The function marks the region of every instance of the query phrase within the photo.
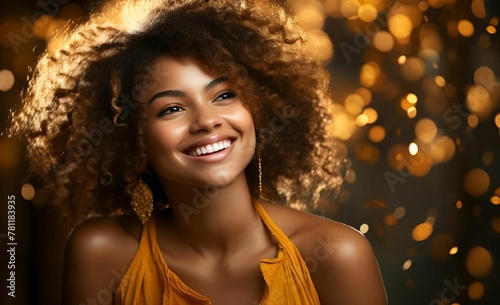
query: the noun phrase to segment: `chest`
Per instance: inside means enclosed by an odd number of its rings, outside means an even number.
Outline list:
[[[260,266],[260,259],[267,257],[273,257],[276,253],[276,249],[272,248],[258,255],[243,256],[236,259],[221,262],[216,264],[208,262],[202,259],[190,257],[173,257],[166,254],[162,253],[163,258],[167,264],[173,276],[179,279],[183,289],[193,292],[209,298],[213,305],[238,304],[248,304],[250,305],[259,304],[264,294],[266,284]]]

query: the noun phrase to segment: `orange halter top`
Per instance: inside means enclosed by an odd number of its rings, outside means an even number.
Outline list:
[[[200,294],[189,287],[173,272],[169,268],[162,255],[156,240],[156,231],[155,220],[153,216],[142,230],[140,242],[136,255],[121,282],[116,292],[114,304],[119,305],[145,304],[150,305],[164,304],[187,305],[212,305],[210,299]],[[296,247],[274,222],[260,204],[255,200],[256,210],[266,226],[278,242],[278,252],[276,258],[265,258],[260,261],[260,268],[266,284],[263,296],[260,305],[289,304],[313,305],[320,304],[318,296],[305,263]]]

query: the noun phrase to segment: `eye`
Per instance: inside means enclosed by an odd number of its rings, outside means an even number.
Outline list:
[[[166,115],[169,115],[183,111],[183,108],[179,106],[175,105],[171,106],[169,106],[164,108],[159,111],[158,116],[159,117]]]
[[[236,97],[236,93],[231,91],[226,91],[217,95],[216,99],[213,101],[222,101]]]

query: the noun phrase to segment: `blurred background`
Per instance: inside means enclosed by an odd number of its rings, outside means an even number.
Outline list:
[[[325,198],[318,208],[317,213],[353,226],[365,234],[374,247],[385,283],[390,304],[500,304],[500,82],[500,41],[498,31],[500,2],[491,0],[283,0],[296,15],[301,26],[313,37],[310,51],[320,59],[331,74],[331,93],[335,100],[335,118],[330,131],[341,141],[340,148],[353,161],[343,189],[337,198]],[[23,179],[22,148],[3,135],[0,139],[0,278],[8,279],[7,232],[8,196],[14,195],[16,203],[16,298],[9,297],[6,285],[1,286],[1,304],[57,304],[64,244],[68,231],[33,186]],[[53,51],[63,38],[58,31],[85,21],[89,11],[101,7],[103,2],[71,0],[2,1],[0,16],[0,132],[5,129],[9,111],[20,106],[20,93],[26,85],[30,69],[44,50]]]

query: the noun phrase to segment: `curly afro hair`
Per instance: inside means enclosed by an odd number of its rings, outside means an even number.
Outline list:
[[[191,57],[234,82],[251,109],[257,133],[257,149],[261,157],[264,198],[301,209],[314,207],[323,191],[334,190],[343,182],[338,167],[343,160],[335,154],[335,145],[326,129],[330,121],[330,99],[328,93],[328,77],[321,65],[307,53],[307,37],[296,24],[294,18],[283,7],[256,0],[184,0],[132,1],[119,1],[112,9],[92,14],[87,22],[72,30],[65,42],[54,52],[46,52],[41,56],[24,93],[22,108],[13,114],[9,135],[25,140],[29,180],[47,195],[47,202],[59,207],[75,221],[92,216],[111,216],[134,212],[130,206],[130,191],[142,178],[153,190],[156,209],[160,209],[167,200],[153,172],[148,169],[143,136],[147,107],[140,97],[149,83],[151,64],[161,55],[177,55]],[[251,182],[258,178],[257,152],[245,171]],[[258,183],[248,183],[254,196],[259,196]]]

